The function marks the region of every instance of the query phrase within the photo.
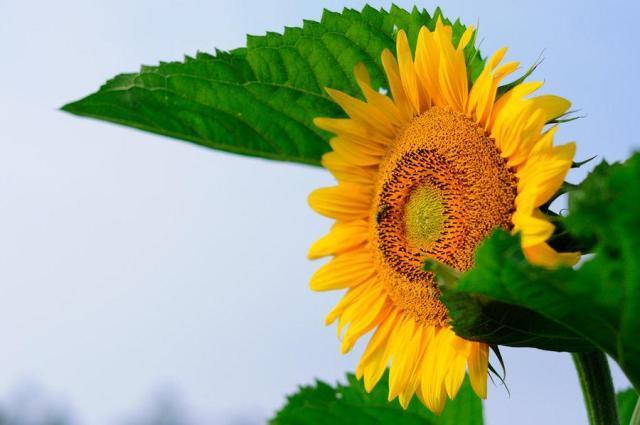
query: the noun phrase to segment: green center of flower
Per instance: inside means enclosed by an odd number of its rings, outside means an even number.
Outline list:
[[[407,241],[416,247],[421,248],[426,248],[438,239],[442,232],[445,219],[445,208],[438,190],[430,184],[426,183],[416,188],[411,194],[405,206],[404,217]]]

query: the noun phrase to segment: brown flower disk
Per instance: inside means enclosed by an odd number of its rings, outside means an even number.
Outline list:
[[[441,107],[433,107],[412,121],[393,144],[380,167],[373,204],[371,224],[373,228],[376,268],[394,303],[421,323],[444,325],[447,320],[447,310],[439,300],[439,292],[432,273],[422,270],[424,259],[432,258],[461,271],[467,270],[472,266],[474,253],[479,243],[496,227],[510,229],[517,188],[517,179],[513,170],[508,168],[495,143],[475,122],[463,115]]]

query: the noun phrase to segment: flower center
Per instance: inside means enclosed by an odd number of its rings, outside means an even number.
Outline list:
[[[405,206],[404,217],[407,241],[412,245],[420,247],[426,248],[438,239],[443,229],[445,214],[444,204],[440,196],[439,190],[427,182],[422,185],[417,187],[410,193]]]
[[[439,301],[439,292],[431,272],[422,271],[424,259],[432,258],[463,272],[472,266],[474,252],[480,242],[496,227],[510,229],[517,188],[517,181],[514,170],[508,168],[495,144],[475,122],[466,116],[441,107],[433,107],[413,120],[397,138],[380,165],[372,212],[372,228],[376,268],[394,303],[420,322],[443,326],[447,320],[446,308]]]

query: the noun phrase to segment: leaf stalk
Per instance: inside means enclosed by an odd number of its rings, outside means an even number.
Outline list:
[[[573,358],[580,382],[586,406],[590,425],[620,425],[616,402],[615,394],[610,371],[606,356],[602,351],[595,351],[594,352],[578,353],[572,353]]]

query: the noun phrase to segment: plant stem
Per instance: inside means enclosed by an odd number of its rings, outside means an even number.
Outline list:
[[[616,399],[609,367],[607,360],[606,355],[599,351],[586,353],[573,353],[572,355],[579,378],[587,410],[590,425],[620,425],[617,409]]]
[[[636,404],[634,411],[632,415],[631,420],[629,425],[640,425],[640,398]]]

